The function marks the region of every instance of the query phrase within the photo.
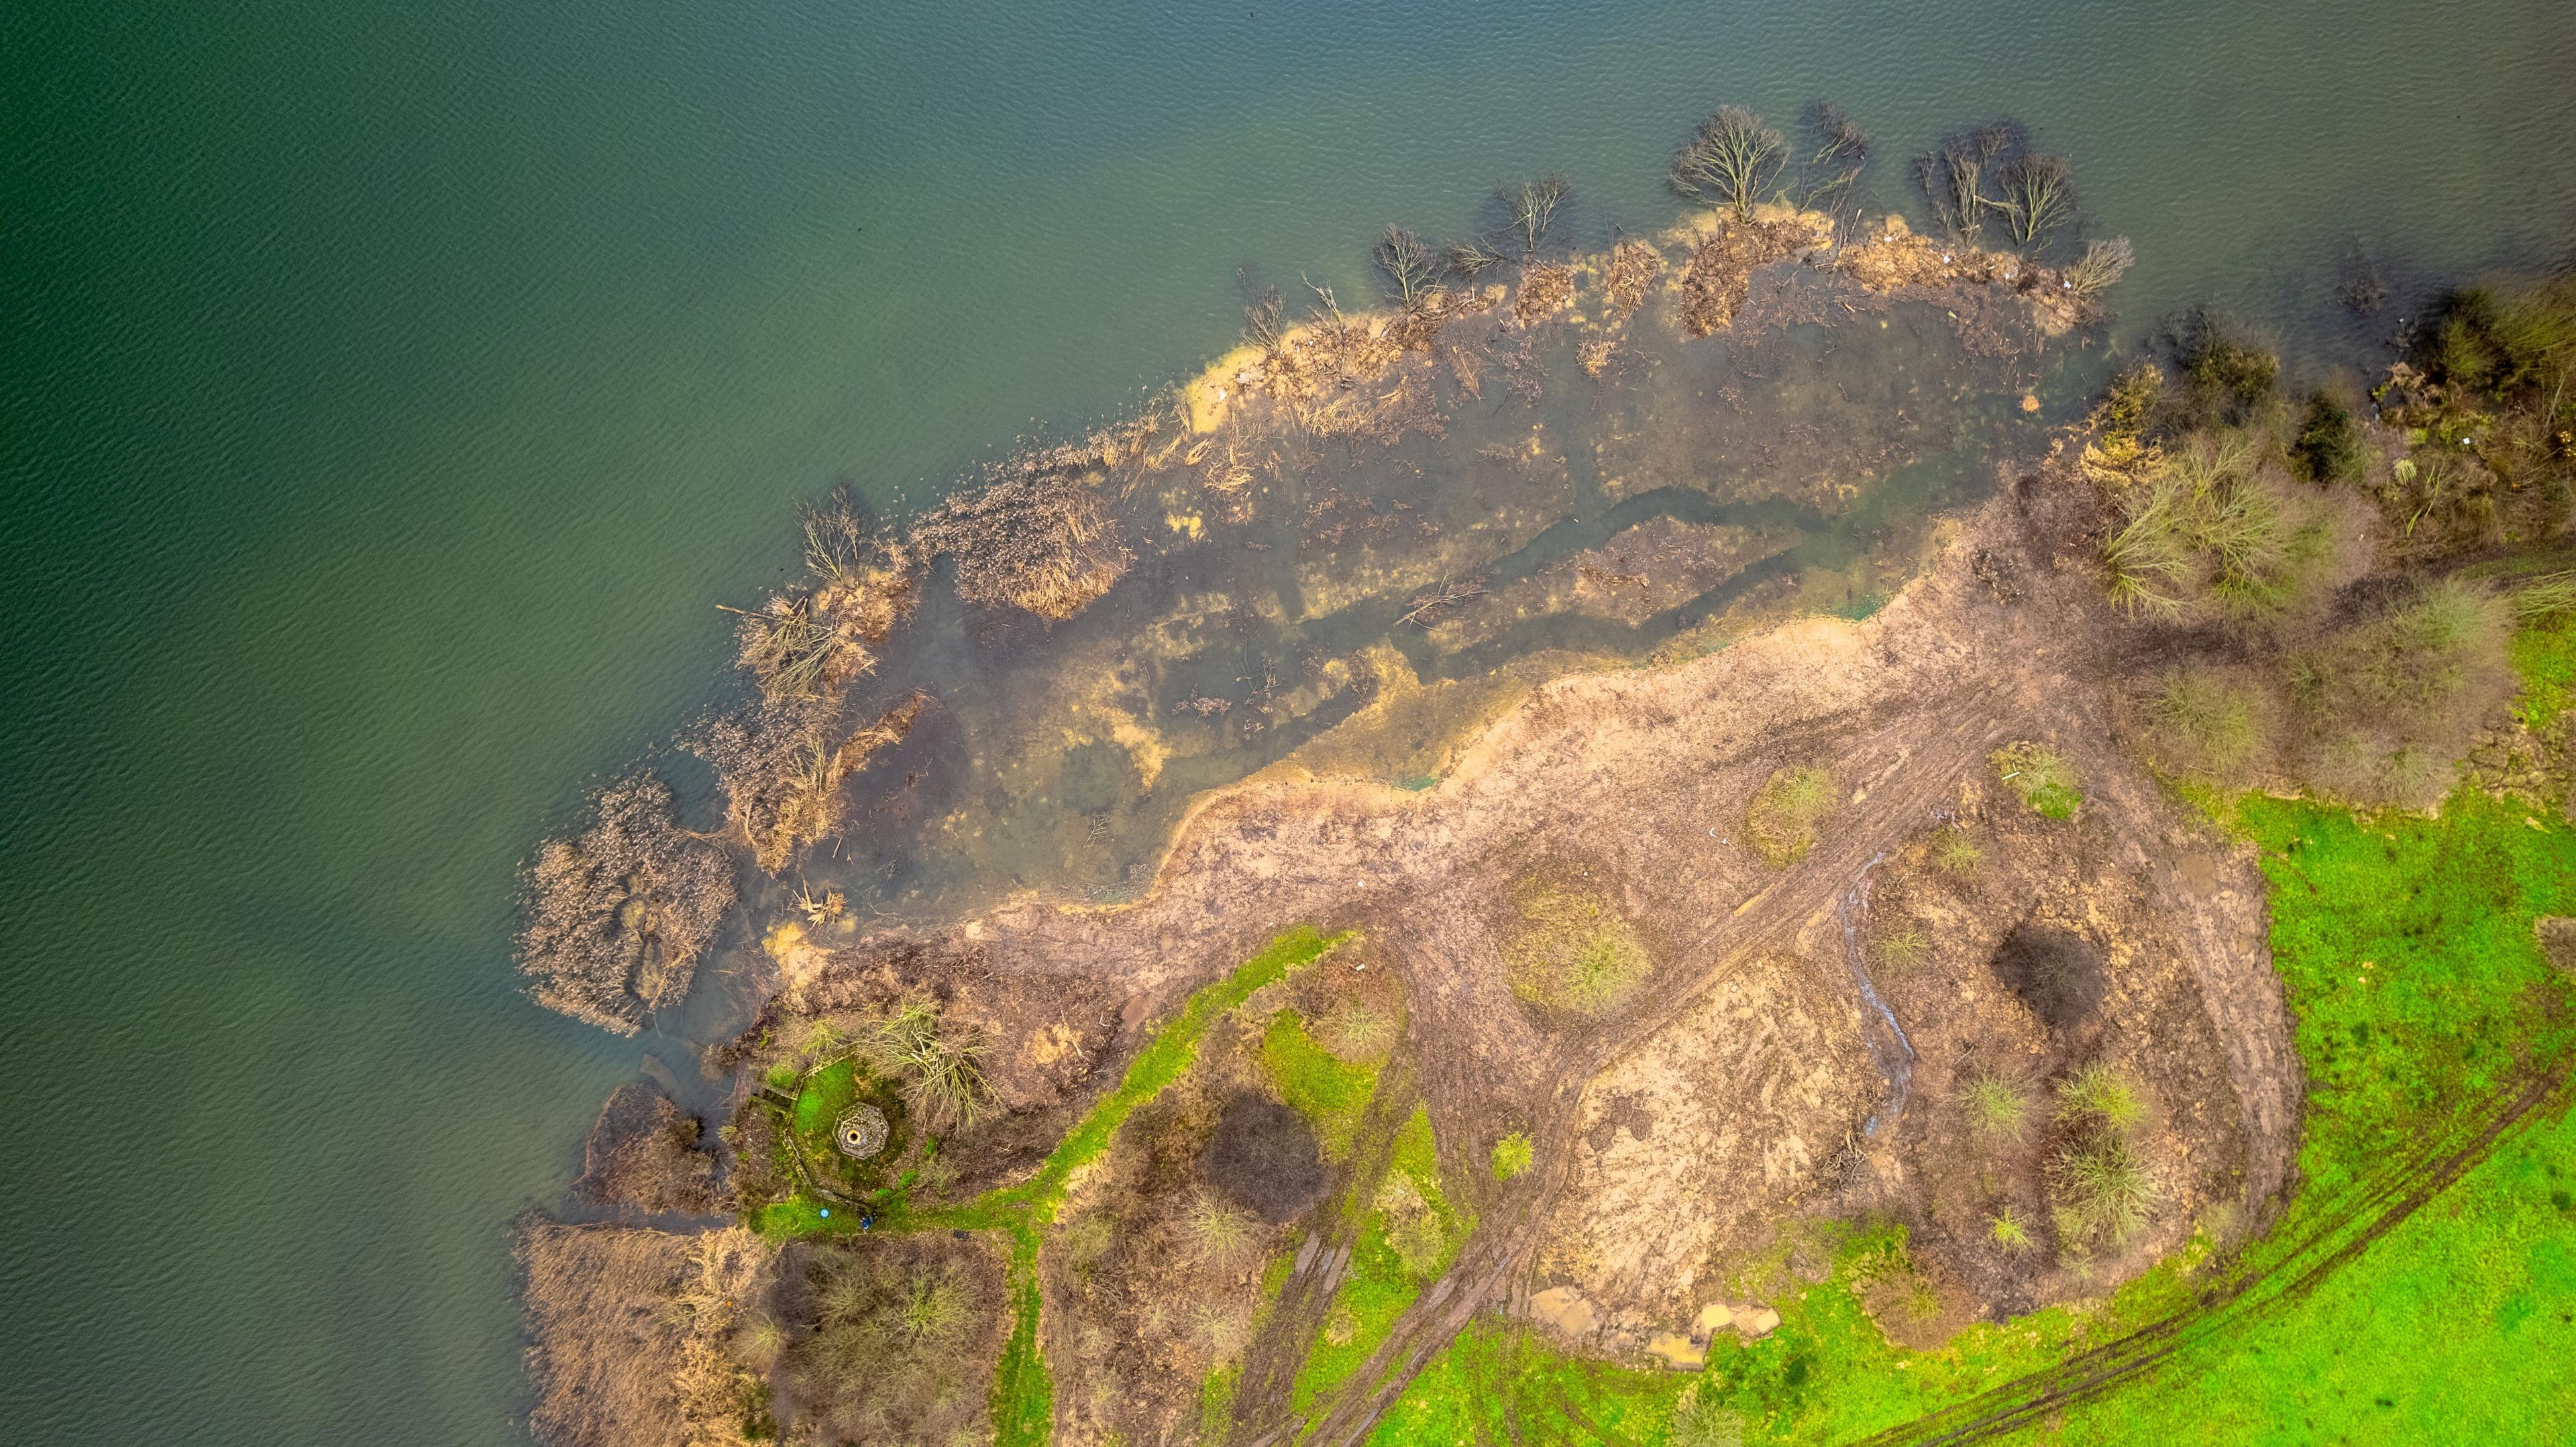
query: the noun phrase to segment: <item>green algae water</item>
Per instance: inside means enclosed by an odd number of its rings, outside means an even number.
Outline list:
[[[1230,6],[281,4],[233,11],[34,2],[4,17],[8,307],[0,488],[5,1044],[6,1437],[28,1442],[503,1443],[525,1441],[510,1221],[561,1196],[600,1098],[652,1058],[692,1078],[692,1030],[621,1041],[527,1005],[508,961],[513,866],[584,794],[710,704],[732,640],[715,602],[747,602],[789,570],[788,508],[844,476],[884,507],[917,507],[980,457],[1043,424],[1075,432],[1226,349],[1239,325],[1238,273],[1369,294],[1364,245],[1387,220],[1461,234],[1496,177],[1564,169],[1583,243],[1668,223],[1662,164],[1698,115],[1737,100],[1786,121],[1809,96],[1833,97],[1879,137],[1875,207],[1908,211],[1903,159],[1952,128],[2009,113],[2075,160],[2091,229],[2137,243],[2109,342],[2130,346],[2183,304],[2216,301],[2307,355],[2383,336],[2433,279],[2560,258],[2576,236],[2576,16],[2559,4],[2053,10],[2003,4]],[[2333,307],[2334,261],[2358,242],[2397,284],[2390,308],[2364,323]],[[725,982],[708,970],[690,1019],[721,1016]]]

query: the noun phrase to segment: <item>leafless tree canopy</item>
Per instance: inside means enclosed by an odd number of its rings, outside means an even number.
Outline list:
[[[2009,231],[2016,243],[2026,249],[2039,245],[2051,234],[2073,219],[2074,205],[2071,166],[2063,156],[2024,153],[2007,164],[2001,172],[2001,204]]]
[[[1535,253],[1552,223],[1555,214],[1571,196],[1570,182],[1560,173],[1551,172],[1534,179],[1497,185],[1496,194],[1503,204],[1512,227],[1522,235],[1525,253]]]
[[[1390,223],[1373,249],[1372,258],[1386,278],[1389,298],[1409,313],[1417,312],[1430,302],[1442,269],[1435,251],[1416,233]]]
[[[539,1003],[619,1033],[634,1034],[650,1012],[685,995],[698,958],[735,898],[733,868],[722,849],[677,827],[668,786],[650,775],[636,774],[609,785],[595,800],[596,823],[577,837],[545,841],[523,874],[523,924],[518,943],[519,965]]]
[[[1697,134],[1682,147],[1671,168],[1671,184],[1684,195],[1729,209],[1739,219],[1750,220],[1756,205],[1784,166],[1787,145],[1781,134],[1748,108],[1730,105],[1719,109],[1703,122]]]
[[[2089,300],[2105,291],[2122,276],[2134,260],[2134,249],[2126,237],[2091,240],[2080,258],[2065,270],[2066,287]]]
[[[1800,168],[1798,191],[1801,206],[1833,215],[1840,222],[1857,225],[1859,183],[1873,155],[1871,139],[1841,108],[1826,100],[1816,100],[1807,107],[1806,120],[1811,146]]]
[[[1956,240],[1977,243],[1989,218],[2000,219],[2015,245],[2031,251],[2074,220],[2076,204],[2070,164],[2064,157],[2032,152],[2026,131],[2014,123],[2004,122],[1949,136],[1938,150],[1916,157],[1916,179],[1939,224]]]

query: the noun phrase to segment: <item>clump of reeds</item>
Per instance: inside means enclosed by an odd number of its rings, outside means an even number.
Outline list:
[[[650,1012],[682,997],[689,987],[697,960],[735,898],[733,866],[719,847],[678,827],[667,784],[640,773],[611,783],[593,799],[594,823],[577,836],[547,840],[522,872],[523,921],[517,944],[518,963],[539,1003],[622,1034],[635,1033]]]
[[[1749,108],[1729,104],[1712,113],[1676,156],[1669,173],[1672,186],[1683,195],[1730,211],[1738,220],[1750,221],[1756,207],[1781,171],[1786,157],[1786,139]]]
[[[1990,761],[1997,773],[1998,781],[2016,793],[2026,806],[2044,817],[2061,820],[2072,819],[2080,808],[2084,797],[2070,762],[2030,741],[2018,741],[1996,752]]]
[[[1970,1076],[1959,1092],[1960,1103],[1976,1133],[1993,1141],[2020,1141],[2027,1127],[2028,1100],[2020,1088],[2008,1077],[1992,1071],[1980,1070]]]
[[[1573,301],[1574,283],[1571,268],[1559,261],[1525,261],[1520,270],[1520,284],[1514,296],[1512,310],[1514,318],[1524,326],[1533,325],[1563,309]]]
[[[761,868],[774,875],[784,869],[799,848],[830,837],[842,823],[842,784],[878,751],[904,739],[929,698],[917,689],[867,724],[838,736],[839,701],[822,699],[755,704],[714,719],[689,740],[688,747],[712,765],[727,796],[730,820],[750,845]]]
[[[2047,1177],[2056,1202],[2060,1238],[2077,1251],[2098,1243],[2120,1248],[2148,1225],[2166,1195],[2162,1176],[2132,1136],[2144,1118],[2144,1108],[2129,1085],[2105,1065],[2096,1062],[2059,1085],[2059,1121],[2066,1138],[2049,1163]]]
[[[1074,470],[1040,454],[1013,459],[980,486],[955,494],[923,518],[913,534],[915,544],[929,554],[947,554],[957,559],[957,591],[970,603],[1013,605],[1053,622],[1068,618],[1107,592],[1127,570],[1133,558],[1105,506],[1098,473]]]
[[[845,482],[822,502],[801,507],[799,519],[808,584],[774,596],[755,609],[727,609],[737,615],[738,663],[753,675],[765,698],[775,703],[833,696],[854,678],[873,670],[878,657],[874,651],[909,614],[915,602],[915,566],[910,547],[881,533]]]

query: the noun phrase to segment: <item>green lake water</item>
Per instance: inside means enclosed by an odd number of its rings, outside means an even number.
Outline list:
[[[1389,219],[1455,235],[1497,177],[1557,167],[1578,186],[1570,226],[1587,242],[1669,220],[1662,164],[1700,113],[1734,99],[1786,120],[1824,94],[1879,137],[1878,206],[1909,210],[1902,160],[1947,129],[2010,113],[2075,159],[2092,229],[2137,243],[2112,337],[2132,343],[2185,303],[2220,302],[2306,356],[2371,342],[2441,277],[2564,258],[2576,235],[2576,11],[2560,3],[2072,6],[1997,3],[1318,5],[309,4],[116,7],[30,0],[0,17],[0,244],[8,284],[0,440],[0,962],[8,1105],[0,1115],[5,1437],[28,1442],[499,1444],[526,1440],[510,1221],[561,1196],[600,1098],[654,1054],[690,1075],[688,1041],[614,1039],[527,1005],[507,957],[514,864],[585,792],[710,704],[731,641],[719,612],[785,576],[789,507],[845,475],[880,504],[913,503],[1036,422],[1079,430],[1232,344],[1239,271],[1367,293],[1365,242]],[[2366,324],[2333,308],[2333,264],[2356,240],[2380,260],[2399,295]]]

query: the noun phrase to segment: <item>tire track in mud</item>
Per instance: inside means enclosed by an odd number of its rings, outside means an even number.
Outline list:
[[[1835,915],[1845,892],[1876,860],[1908,839],[1981,763],[2005,731],[2002,700],[1952,697],[1931,701],[1937,720],[1912,707],[1862,732],[1835,765],[1840,778],[1860,778],[1860,801],[1878,804],[1851,827],[1820,841],[1804,861],[1704,928],[1683,947],[1685,957],[1705,954],[1711,963],[1661,996],[1659,1008],[1561,1049],[1558,1075],[1563,1082],[1531,1137],[1545,1169],[1530,1176],[1534,1188],[1515,1194],[1507,1221],[1482,1220],[1461,1250],[1459,1263],[1402,1316],[1381,1347],[1304,1429],[1308,1439],[1336,1447],[1361,1440],[1428,1362],[1488,1302],[1527,1270],[1549,1211],[1572,1175],[1573,1148],[1594,1078],[1752,960],[1789,950],[1808,928]],[[1826,972],[1858,1011],[1868,1010],[1856,979],[1838,969]],[[1826,719],[1810,728],[1852,740],[1853,719]],[[1252,1441],[1266,1447],[1286,1435],[1275,1427]]]
[[[1357,1440],[1476,1311],[1526,1293],[1544,1225],[1573,1179],[1574,1144],[1594,1077],[1747,967],[1773,955],[1807,956],[1820,982],[1867,1018],[1871,1005],[1845,959],[1838,907],[1875,861],[1934,822],[1996,747],[2017,737],[2048,739],[2106,782],[2103,813],[2160,895],[2177,901],[2168,853],[2188,832],[2107,742],[2104,614],[2088,576],[2034,569],[2022,604],[2000,603],[1970,569],[1982,540],[2022,551],[2014,501],[1997,498],[1949,542],[1946,558],[1860,626],[1796,622],[1669,673],[1600,675],[1548,685],[1464,749],[1450,778],[1428,797],[1311,778],[1262,780],[1200,799],[1177,828],[1146,899],[1113,911],[1061,911],[1034,903],[998,910],[979,926],[994,968],[1119,973],[1144,999],[1170,996],[1289,920],[1328,918],[1410,929],[1421,905],[1542,837],[1602,836],[1637,825],[1633,801],[1673,804],[1632,867],[1661,870],[1692,859],[1699,825],[1721,822],[1775,762],[1823,762],[1855,793],[1802,862],[1782,874],[1679,870],[1695,922],[1667,936],[1669,964],[1633,1017],[1514,1046],[1537,1166],[1506,1188],[1473,1184],[1480,1218],[1450,1270],[1423,1291],[1365,1365],[1303,1419],[1293,1413],[1293,1377],[1331,1296],[1311,1282],[1271,1314],[1236,1393],[1234,1442],[1276,1444],[1295,1432],[1337,1444]],[[2181,938],[2214,1024],[2229,1043],[2229,1072],[2248,1123],[2249,1180],[2285,1180],[2296,1148],[2297,1063],[2261,932],[2259,888],[2251,938],[2241,910]],[[1442,1035],[1414,1080],[1451,1150],[1458,1126],[1491,1115],[1478,1078],[1503,1063],[1482,1045],[1507,1010],[1480,925],[1472,923],[1408,968],[1407,984]],[[2183,902],[2163,916],[2189,924],[2201,906]],[[1800,950],[1819,931],[1834,933],[1831,949]],[[1334,1253],[1357,1232],[1342,1222]]]
[[[2226,1276],[2200,1292],[2186,1309],[1938,1412],[1861,1440],[1860,1447],[1938,1447],[1991,1440],[2029,1428],[2064,1408],[2100,1399],[2151,1374],[2159,1365],[2219,1335],[2267,1318],[2299,1302],[2442,1193],[2550,1107],[2576,1102],[2576,1076],[2562,1066],[2528,1076],[2461,1114],[2438,1141],[2336,1203],[2280,1261],[2264,1269]]]

